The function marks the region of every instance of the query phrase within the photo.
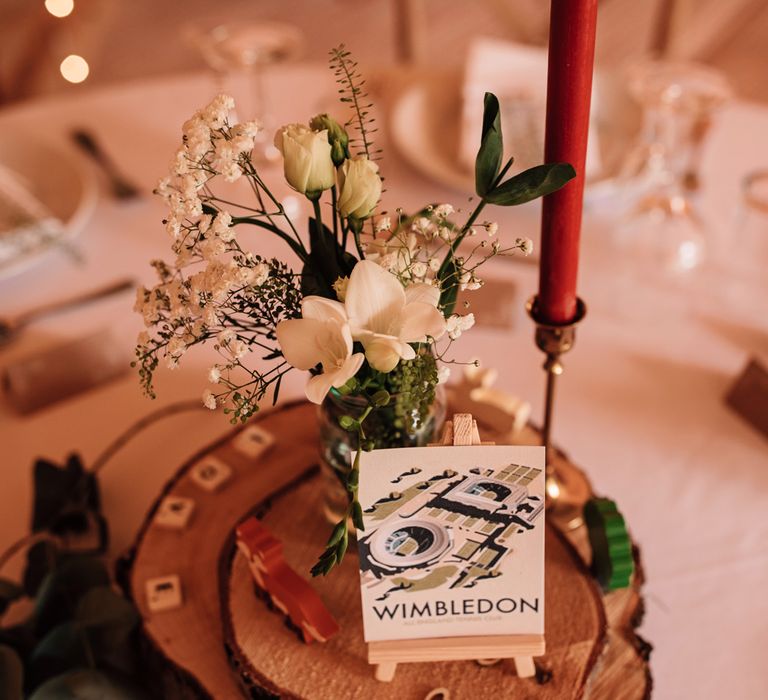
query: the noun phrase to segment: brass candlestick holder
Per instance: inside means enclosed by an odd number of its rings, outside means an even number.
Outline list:
[[[552,432],[556,383],[557,377],[565,371],[560,357],[572,348],[575,342],[576,326],[586,316],[586,306],[581,299],[577,299],[576,315],[569,323],[553,324],[543,319],[538,308],[538,298],[534,296],[527,302],[526,307],[529,315],[536,325],[535,338],[536,345],[545,353],[546,357],[543,367],[546,373],[546,386],[542,440],[546,450],[546,479],[545,486],[547,498],[551,506],[562,509],[569,506],[580,507],[589,494],[589,486],[581,475],[574,470],[558,469],[558,456],[552,445]]]

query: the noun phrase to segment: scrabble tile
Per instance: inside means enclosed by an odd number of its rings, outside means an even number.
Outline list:
[[[191,473],[191,478],[193,482],[204,490],[213,492],[222,487],[232,477],[232,470],[226,463],[215,457],[206,457],[193,466]]]
[[[162,501],[154,517],[154,523],[161,527],[172,529],[184,529],[188,523],[193,513],[195,504],[193,499],[179,496],[167,496]]]
[[[258,425],[252,425],[247,427],[236,436],[232,442],[233,448],[243,455],[250,459],[255,459],[268,450],[274,443],[274,437]]]
[[[175,609],[181,607],[183,603],[181,585],[179,576],[174,574],[166,576],[149,579],[145,582],[145,587],[147,598],[147,603],[150,611],[157,612]]]

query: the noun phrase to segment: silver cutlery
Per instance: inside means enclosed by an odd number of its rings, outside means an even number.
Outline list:
[[[72,137],[75,142],[101,169],[108,179],[114,198],[126,200],[138,197],[140,193],[139,188],[127,179],[120,171],[98,142],[95,136],[90,132],[83,129],[77,129],[72,132]]]
[[[73,297],[61,299],[32,308],[12,317],[0,317],[0,346],[10,343],[27,325],[41,318],[88,304],[107,297],[134,289],[136,285],[135,280],[126,278]]]

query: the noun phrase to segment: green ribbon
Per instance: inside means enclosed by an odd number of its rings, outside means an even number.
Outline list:
[[[629,587],[634,571],[634,560],[631,541],[626,526],[624,518],[618,510],[615,502],[606,498],[592,498],[585,504],[583,514],[588,530],[589,539],[592,551],[592,571],[605,591],[609,591]]]

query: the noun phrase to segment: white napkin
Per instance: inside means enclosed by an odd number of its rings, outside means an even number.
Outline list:
[[[63,234],[62,223],[36,198],[31,189],[17,173],[0,164],[0,267],[37,248],[45,246]]]

